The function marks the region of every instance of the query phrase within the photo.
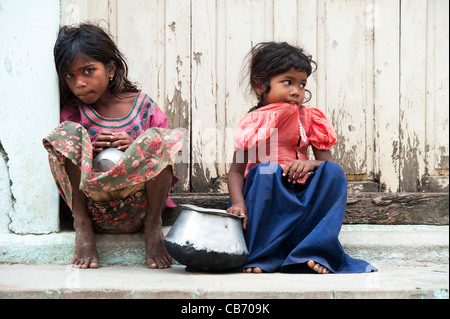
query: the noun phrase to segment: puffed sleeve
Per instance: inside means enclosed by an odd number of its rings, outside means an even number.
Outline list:
[[[309,131],[308,137],[312,145],[316,148],[320,150],[329,150],[332,146],[337,144],[337,136],[330,121],[326,117],[323,112],[316,108],[308,108],[309,114]]]
[[[258,144],[260,142],[264,142],[269,138],[273,131],[273,129],[277,127],[278,123],[278,116],[277,112],[269,112],[271,111],[260,112],[254,111],[245,115],[240,122],[236,131],[236,138],[235,149],[247,150]]]
[[[166,115],[154,101],[150,100],[147,105],[148,113],[147,111],[148,118],[147,127],[143,128],[146,129],[154,127],[164,128],[168,128],[168,124]]]

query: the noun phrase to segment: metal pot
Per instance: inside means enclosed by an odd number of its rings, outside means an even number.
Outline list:
[[[94,160],[94,170],[97,172],[106,172],[112,169],[117,163],[124,153],[124,152],[119,150],[116,148],[108,148],[98,153]]]
[[[175,260],[193,270],[200,271],[221,272],[238,269],[244,264],[248,255],[248,252],[243,233],[241,222],[242,218],[228,213],[224,210],[214,209],[207,209],[191,205],[179,205],[183,208],[181,213],[166,236],[164,241],[166,249]]]

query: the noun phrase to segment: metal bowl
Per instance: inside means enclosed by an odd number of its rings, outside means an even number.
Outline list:
[[[124,153],[124,152],[119,150],[116,148],[108,148],[98,153],[94,160],[94,170],[97,172],[106,172],[112,169],[117,163]]]
[[[170,255],[178,262],[195,271],[218,272],[222,272],[239,269],[245,262],[248,255],[248,251],[243,234],[242,225],[242,218],[228,213],[224,210],[214,209],[207,209],[191,205],[179,205],[184,208],[170,230],[167,234],[164,241],[165,246]]]

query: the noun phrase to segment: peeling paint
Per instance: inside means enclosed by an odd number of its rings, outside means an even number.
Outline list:
[[[393,141],[392,146],[392,155],[391,157],[393,161],[393,163],[397,162],[399,159],[399,146],[398,148],[399,142],[397,141]]]
[[[188,109],[189,105],[188,101],[183,99],[182,94],[181,86],[181,82],[179,82],[180,89],[174,87],[174,92],[171,98],[167,95],[165,102],[168,112],[166,114],[171,122],[172,127],[185,127],[187,123],[188,118],[186,110]]]
[[[193,58],[197,65],[197,66],[201,65],[201,61],[202,53],[200,52],[194,52],[194,58]]]
[[[419,158],[423,156],[423,155],[419,147],[420,146],[418,138],[414,132],[412,139],[409,135],[405,143],[402,147],[401,152],[401,169],[400,173],[401,183],[401,191],[406,192],[417,192],[420,187],[419,168]]]
[[[191,190],[193,192],[201,193],[202,192],[208,192],[210,187],[216,179],[211,177],[211,172],[208,168],[204,168],[201,164],[195,163],[193,163],[192,171]]]
[[[353,135],[339,131],[340,126],[335,124],[335,128],[337,136],[337,145],[333,146],[332,150],[333,156],[338,162],[347,174],[365,174],[366,160],[366,155],[361,158],[361,154],[365,154],[366,151],[362,145],[356,145],[354,141]],[[337,123],[348,122],[351,117],[344,109],[332,110],[331,119],[332,123]],[[352,123],[346,127],[342,125],[342,130],[347,130],[352,133],[358,130]]]
[[[438,162],[436,166],[436,168],[443,169],[449,169],[449,152],[448,147],[444,146],[442,146],[438,149],[440,154],[438,154]]]
[[[177,57],[176,63],[178,67],[178,64],[181,68],[183,65],[183,63],[179,54]],[[177,70],[179,74],[179,70],[177,66]]]
[[[172,23],[168,25],[172,32],[175,33],[176,29],[176,23],[174,20]]]
[[[181,80],[178,83],[178,88],[175,86],[172,96],[166,96],[165,101],[165,113],[168,119],[169,127],[174,128],[181,128],[186,130],[190,130],[189,107],[189,100],[183,99],[181,86],[182,86]],[[175,174],[179,178],[179,182],[174,186],[174,190],[180,189],[183,190],[190,190],[190,181],[189,174],[190,170],[189,159],[186,163],[184,159],[183,163],[176,163]],[[188,133],[184,137],[183,149],[182,153],[183,158],[191,156],[189,147],[190,139]]]

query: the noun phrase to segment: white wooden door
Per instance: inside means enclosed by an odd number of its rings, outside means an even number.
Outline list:
[[[180,178],[176,191],[207,192],[213,190],[226,175],[232,156],[235,128],[241,117],[255,102],[242,78],[244,57],[253,45],[262,41],[286,41],[303,47],[317,60],[318,70],[310,77],[308,85],[314,96],[308,104],[324,111],[332,121],[338,135],[338,145],[333,148],[333,155],[346,171],[349,180],[373,181],[379,184],[381,191],[408,192],[448,189],[449,149],[448,57],[449,51],[449,2],[445,0],[232,0],[221,1],[199,0],[66,0],[65,24],[89,20],[110,29],[129,62],[131,79],[141,84],[142,89],[158,102],[168,116],[170,126],[184,128],[187,136],[184,152],[176,173]]]

